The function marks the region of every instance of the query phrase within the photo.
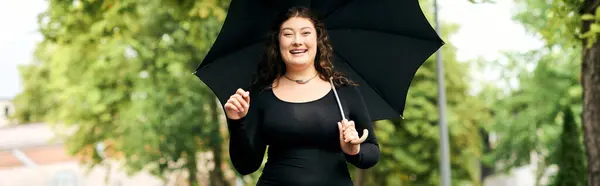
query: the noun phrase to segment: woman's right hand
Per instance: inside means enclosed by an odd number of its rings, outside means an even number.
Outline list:
[[[240,119],[246,116],[248,112],[250,103],[250,97],[249,92],[244,90],[240,88],[236,92],[236,93],[232,95],[224,106],[226,115],[228,119],[236,120]]]

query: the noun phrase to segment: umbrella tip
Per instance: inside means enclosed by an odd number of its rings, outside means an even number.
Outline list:
[[[400,117],[401,119],[405,119],[401,114]]]

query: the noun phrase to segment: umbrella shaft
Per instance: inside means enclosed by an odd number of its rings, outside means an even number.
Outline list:
[[[338,95],[334,84],[333,81],[333,77],[330,78],[330,83],[332,87],[332,89],[335,95],[340,111],[342,119],[343,120],[345,120],[346,119],[341,103]]]

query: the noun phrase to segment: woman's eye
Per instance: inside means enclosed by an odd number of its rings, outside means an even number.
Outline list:
[[[303,32],[304,35],[308,35],[312,32]]]

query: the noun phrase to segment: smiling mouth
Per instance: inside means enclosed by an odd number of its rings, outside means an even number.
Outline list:
[[[309,50],[305,49],[293,49],[295,50],[290,50],[290,53],[294,55],[300,55],[305,53]]]

